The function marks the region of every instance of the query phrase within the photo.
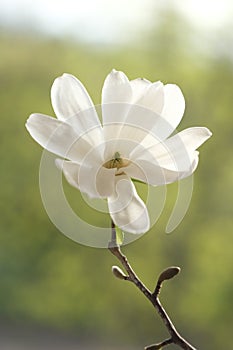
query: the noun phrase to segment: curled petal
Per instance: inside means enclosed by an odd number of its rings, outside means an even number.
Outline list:
[[[125,175],[116,176],[116,189],[115,194],[108,198],[108,204],[109,210],[111,217],[115,224],[119,227],[124,231],[136,234],[144,233],[148,231],[150,226],[150,223],[148,214],[147,209],[144,203],[138,195],[134,186],[131,180]]]

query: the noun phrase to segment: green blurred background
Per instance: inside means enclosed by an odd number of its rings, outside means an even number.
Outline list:
[[[182,266],[182,274],[164,286],[161,298],[178,328],[197,348],[208,350],[231,348],[233,293],[232,235],[233,227],[232,209],[233,167],[232,149],[233,145],[233,55],[232,26],[227,21],[215,26],[198,27],[181,10],[182,2],[168,1],[160,7],[147,1],[142,7],[140,23],[140,10],[135,21],[127,25],[127,17],[122,32],[109,34],[107,40],[103,33],[98,38],[98,31],[89,37],[80,29],[77,37],[67,32],[62,36],[41,31],[28,12],[26,21],[14,21],[1,16],[0,53],[0,105],[1,127],[0,132],[1,178],[0,267],[0,348],[6,350],[33,349],[141,349],[146,345],[164,339],[167,335],[163,325],[151,306],[133,286],[115,279],[111,273],[111,266],[117,262],[108,251],[86,247],[73,242],[57,231],[48,218],[41,201],[38,182],[39,164],[42,150],[27,134],[24,124],[30,113],[37,112],[53,115],[49,95],[53,79],[65,72],[75,74],[86,86],[95,103],[99,103],[103,81],[112,68],[124,71],[131,78],[144,77],[152,81],[175,82],[182,88],[186,99],[186,113],[179,130],[191,126],[208,126],[213,133],[213,137],[201,149],[200,164],[195,174],[194,189],[191,204],[187,214],[177,229],[170,235],[165,234],[165,228],[176,197],[177,184],[168,186],[168,195],[164,210],[157,223],[150,232],[124,249],[137,273],[150,288],[154,287],[157,276],[163,268],[172,265]],[[126,6],[132,18],[134,14],[134,3],[130,1]],[[74,202],[78,196],[78,191],[67,188]],[[100,225],[105,225],[105,217],[96,217]],[[115,13],[109,9],[109,25]],[[94,18],[93,12],[91,18],[84,14],[83,22]],[[77,3],[73,1],[74,11],[78,12]],[[124,15],[124,4],[120,2],[121,10]],[[100,21],[105,19],[97,12]],[[100,7],[105,4],[98,0]],[[62,21],[62,13],[58,19]]]

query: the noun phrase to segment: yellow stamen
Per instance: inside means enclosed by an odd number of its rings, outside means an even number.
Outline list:
[[[125,167],[129,165],[130,161],[126,159],[121,157],[119,152],[115,152],[114,157],[110,160],[105,163],[104,164],[103,166],[108,169],[117,168],[117,170],[123,167]]]

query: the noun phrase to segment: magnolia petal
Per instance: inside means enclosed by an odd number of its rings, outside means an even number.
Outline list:
[[[172,149],[176,149],[179,145],[183,144],[186,148],[189,151],[193,151],[200,147],[204,142],[212,136],[212,134],[208,128],[204,127],[192,127],[183,130],[165,141],[169,148]]]
[[[34,139],[37,142],[44,148],[51,152],[64,158],[67,158],[76,161],[81,161],[84,157],[90,151],[92,147],[87,141],[82,138],[79,138],[77,134],[70,125],[64,122],[48,116],[41,114],[32,114],[28,119],[26,123],[26,127],[30,134]]]
[[[142,78],[136,78],[138,79],[131,80],[130,83],[132,89],[133,97],[133,103],[134,103],[140,99],[145,93],[145,92],[150,85],[152,84],[149,80]]]
[[[61,170],[62,170],[65,177],[68,183],[72,186],[80,190],[78,179],[78,176],[80,168],[80,164],[71,161],[67,161],[60,159],[56,159],[55,162],[56,166]]]
[[[108,204],[109,210],[111,217],[115,224],[119,227],[124,231],[136,234],[144,233],[148,231],[150,226],[150,223],[148,214],[147,209],[144,203],[138,195],[134,186],[131,180],[125,175],[120,175],[115,177],[116,179],[116,188],[115,194],[108,198]]]
[[[101,197],[106,198],[110,196],[114,193],[115,187],[115,173],[116,173],[115,169],[107,169],[104,167],[100,167],[102,168],[99,168],[96,178],[96,185],[97,191],[100,195]]]
[[[123,72],[113,69],[110,74],[106,77],[103,87],[102,92],[102,104],[117,103],[129,103],[131,102],[132,94],[132,89],[129,81],[127,77]],[[114,120],[115,123],[118,120]]]
[[[60,77],[56,78],[52,86],[51,91],[51,99],[54,110],[58,118],[63,120],[71,117],[79,113],[80,111],[88,109],[93,107],[93,103],[88,93],[83,85],[77,78],[70,74],[64,74]]]
[[[167,135],[164,131],[164,133],[162,138],[168,137],[176,128],[180,122],[183,116],[185,109],[185,100],[183,94],[181,90],[177,85],[173,84],[166,84],[164,87],[164,106],[161,114],[164,120],[168,123],[167,128]]]
[[[184,171],[188,170],[193,160],[192,156],[197,148],[198,149],[212,134],[207,128],[203,127],[192,127],[194,128],[189,128],[182,131],[166,140],[163,144],[159,144],[150,149],[160,165],[168,169],[175,170]]]
[[[158,165],[148,161],[140,159],[136,163],[132,163],[127,167],[121,169],[125,173],[132,178],[146,183],[155,186],[159,186],[172,183],[182,179],[189,176],[193,173],[197,166],[198,162],[198,152],[195,152],[193,155],[192,161],[190,161],[190,167],[185,171],[174,171],[164,168],[163,168]]]
[[[80,191],[85,193],[91,198],[105,198],[112,195],[114,192],[114,188],[115,184],[114,181],[116,169],[107,169],[103,167],[89,167],[84,164],[82,164],[80,168],[79,175],[78,179]]]
[[[134,143],[134,149],[139,144],[141,144],[145,138],[148,144],[147,136],[155,126],[162,119],[159,114],[162,110],[164,102],[163,84],[159,82],[155,83],[146,82],[143,80],[135,80],[139,82],[132,84],[135,85],[147,85],[141,90],[141,94],[138,100],[133,103],[130,107],[124,121],[120,123],[104,124],[105,141],[111,141],[111,149],[109,144],[108,147],[108,151],[105,155],[105,158],[110,158],[114,152],[115,149],[127,158],[132,149],[128,148],[122,151],[122,140],[129,140],[129,142]],[[110,107],[117,111],[122,105],[111,105]],[[114,114],[109,109],[109,113]]]
[[[53,108],[55,113],[59,119],[65,121],[70,124],[74,127],[79,136],[93,128],[98,128],[101,134],[101,125],[96,111],[93,103],[88,93],[85,88],[82,84],[77,78],[72,75],[68,74],[64,74],[55,80],[52,86],[51,91],[51,99]]]
[[[162,111],[164,106],[164,87],[162,83],[160,82],[156,82],[151,84],[144,90],[144,94],[136,101],[135,100],[135,104],[139,105],[145,108],[145,112],[146,114],[147,110],[151,110],[155,112],[157,114],[161,114]]]
[[[69,184],[78,189],[82,192],[86,193],[90,198],[105,198],[112,195],[114,192],[115,183],[114,181],[115,173],[115,169],[107,169],[101,166],[100,168],[87,166],[83,164],[79,164],[71,161],[67,161],[59,159],[56,159],[56,164],[58,168],[62,169],[65,177]]]
[[[116,150],[123,156],[121,157],[129,158],[130,153],[139,148],[145,147],[149,147],[159,142],[154,135],[150,134],[151,131],[156,123],[161,117],[157,114],[150,110],[146,110],[142,107],[137,105],[132,105],[129,112],[125,122],[121,124],[109,124],[104,126],[104,131],[108,136],[108,140],[106,137],[106,147],[105,158],[110,159],[113,155]]]
[[[135,104],[145,108],[144,109],[143,113],[138,109],[136,109],[136,106],[132,106],[127,116],[126,122],[135,124],[137,119],[141,118],[139,119],[142,127],[142,119],[144,127],[144,120],[145,116],[148,120],[147,114],[153,112],[154,112],[154,118],[149,117],[152,122],[146,127],[149,132],[157,139],[163,140],[167,138],[175,129],[179,123],[182,118],[185,108],[185,101],[182,93],[180,89],[177,85],[173,84],[168,84],[164,86],[159,80],[158,82],[147,84],[144,83],[144,89],[141,88],[142,93],[140,97],[135,103]]]
[[[139,148],[131,153],[131,158],[136,164],[139,159],[146,160],[157,165],[161,167],[169,170],[181,172],[185,172],[189,170],[193,162],[195,155],[195,150],[209,138],[212,134],[207,128],[203,127],[194,127],[186,129],[175,135],[163,142],[157,143],[157,144],[146,149]]]
[[[115,157],[116,152],[118,153],[120,157],[126,160],[130,159],[129,158],[129,155],[132,151],[137,145],[137,143],[135,139],[131,139],[127,137],[122,136],[121,138],[110,140],[106,142],[105,143],[105,147],[104,158],[105,162],[107,162],[114,159]],[[124,131],[125,130],[126,126],[123,126]]]
[[[113,70],[106,78],[103,86],[102,93],[102,111],[103,125],[110,123],[122,123],[124,122],[130,105],[132,101],[132,89],[129,81],[127,77],[123,72]]]

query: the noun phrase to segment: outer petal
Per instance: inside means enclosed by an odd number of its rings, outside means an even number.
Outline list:
[[[49,151],[58,155],[62,157],[70,159],[76,161],[81,161],[84,157],[92,148],[89,142],[88,142],[83,138],[78,136],[77,134],[69,124],[63,122],[51,117],[45,115],[39,114],[32,114],[28,119],[26,123],[26,127],[32,137],[43,147]],[[96,158],[98,155],[96,152]]]
[[[168,127],[168,132],[166,136],[164,133],[164,138],[170,135],[176,128],[180,122],[183,116],[185,108],[185,100],[183,94],[181,90],[177,85],[173,84],[168,84],[164,86],[164,95],[165,93],[164,102],[164,106],[162,112],[162,116],[168,123],[171,128]]]
[[[59,120],[64,120],[75,128],[76,132],[80,135],[88,131],[93,128],[96,128],[99,132],[101,134],[101,125],[93,103],[88,93],[85,88],[79,80],[72,75],[68,74],[62,74],[64,75],[56,79],[53,84],[51,90],[51,99],[54,110]],[[101,135],[97,136],[101,139]]]
[[[56,164],[63,172],[69,184],[78,189],[82,192],[86,193],[89,197],[94,198],[105,198],[112,195],[114,192],[114,188],[115,184],[114,181],[115,173],[115,169],[107,169],[103,167],[91,167],[84,164],[81,165],[77,163],[70,161],[65,161],[60,159],[56,159]]]
[[[77,78],[72,75],[68,74],[63,74],[62,76],[57,78],[54,82],[51,89],[51,99],[54,110],[58,118],[62,120],[69,118],[77,114],[81,111],[89,109],[94,107],[93,103],[88,93],[83,85]],[[92,114],[96,118],[92,121],[95,126],[98,122],[98,118],[96,114]]]
[[[149,230],[150,224],[148,213],[145,205],[138,195],[134,186],[130,179],[125,175],[116,176],[116,191],[114,195],[108,198],[108,205],[110,214],[115,224],[120,227],[124,231],[136,234],[144,233]]]
[[[210,131],[206,128],[202,127],[195,127],[193,128],[189,128],[184,130],[163,142],[157,144],[146,149],[138,148],[131,155],[131,159],[134,159],[136,163],[140,159],[146,160],[154,164],[166,169],[174,171],[183,172],[189,171],[190,167],[194,161],[195,155],[195,150],[202,144],[212,135]]]
[[[62,170],[65,177],[68,183],[72,186],[80,190],[78,179],[78,176],[80,168],[80,164],[71,161],[67,161],[60,159],[56,159],[56,161],[55,162],[57,167]]]
[[[159,186],[172,183],[182,179],[189,176],[193,173],[197,166],[198,162],[198,152],[195,152],[191,163],[189,168],[185,171],[174,171],[164,168],[160,167],[160,166],[146,160],[141,159],[137,160],[137,164],[132,163],[127,167],[121,169],[125,173],[133,179],[136,179],[151,185]]]

